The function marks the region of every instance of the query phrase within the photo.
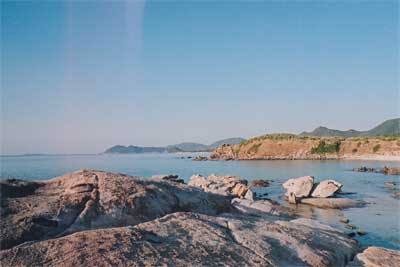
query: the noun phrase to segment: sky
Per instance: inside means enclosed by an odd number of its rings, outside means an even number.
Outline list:
[[[129,145],[162,146],[186,141],[208,143],[225,138],[239,136],[247,138],[266,133],[309,131],[320,125],[343,130],[350,129],[367,130],[388,119],[398,117],[400,112],[399,79],[399,1],[393,1],[135,1],[1,1],[1,154],[48,153],[98,153],[113,145]]]

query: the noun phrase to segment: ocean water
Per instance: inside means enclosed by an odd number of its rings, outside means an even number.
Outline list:
[[[345,217],[350,219],[350,223],[367,232],[367,235],[356,237],[363,246],[373,245],[396,249],[400,249],[400,200],[392,198],[390,189],[384,187],[384,182],[391,181],[400,182],[400,177],[396,176],[373,173],[367,173],[351,172],[352,168],[362,166],[374,167],[393,166],[400,166],[400,162],[331,160],[321,161],[308,161],[304,160],[286,161],[193,161],[189,158],[199,154],[142,154],[120,155],[69,155],[35,156],[0,156],[0,178],[16,178],[36,180],[43,180],[81,169],[92,169],[123,173],[134,176],[147,177],[158,174],[177,174],[187,181],[191,175],[196,174],[208,175],[212,173],[226,175],[237,175],[249,180],[258,179],[270,179],[274,181],[270,187],[263,189],[256,189],[257,193],[268,193],[268,197],[284,204],[281,198],[284,192],[281,185],[286,179],[307,175],[313,175],[316,181],[327,179],[334,179],[343,184],[343,191],[354,193],[346,196],[351,198],[362,199],[368,203],[365,207],[340,210],[327,210],[304,205],[295,206],[291,205],[301,216],[317,219],[323,222],[344,230],[349,231],[339,222],[339,218]]]

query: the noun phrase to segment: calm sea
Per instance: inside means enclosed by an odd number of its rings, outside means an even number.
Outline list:
[[[313,175],[317,181],[324,179],[334,179],[344,184],[343,191],[356,193],[348,195],[348,197],[365,200],[369,203],[366,207],[347,209],[343,211],[333,210],[324,210],[307,206],[299,207],[298,211],[304,216],[318,219],[324,222],[348,231],[337,221],[339,217],[344,216],[350,219],[350,223],[356,225],[358,229],[366,230],[368,235],[356,237],[364,246],[371,245],[383,246],[389,248],[400,249],[400,201],[393,198],[389,189],[384,186],[385,181],[395,181],[400,182],[400,177],[373,173],[363,173],[351,172],[352,168],[362,166],[374,167],[393,166],[400,166],[400,162],[364,161],[338,161],[334,160],[322,161],[306,161],[300,160],[290,161],[193,161],[187,157],[195,154],[147,154],[125,155],[70,155],[48,156],[0,156],[0,178],[14,178],[44,180],[80,169],[92,169],[123,173],[135,176],[148,177],[158,174],[177,174],[186,180],[193,174],[207,175],[211,173],[237,175],[249,180],[258,179],[270,179],[274,181],[272,186],[260,191],[268,193],[270,198],[281,202],[280,197],[283,193],[281,185],[286,179],[307,175]]]

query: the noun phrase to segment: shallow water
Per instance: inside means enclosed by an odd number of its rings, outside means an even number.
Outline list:
[[[284,194],[281,185],[287,179],[311,174],[318,181],[329,178],[334,179],[344,184],[343,191],[356,193],[345,196],[347,197],[366,200],[369,204],[362,208],[354,208],[343,210],[325,210],[303,205],[297,207],[297,211],[303,216],[317,219],[334,226],[349,231],[337,220],[342,216],[350,219],[350,223],[367,232],[367,235],[355,237],[365,246],[370,245],[384,246],[389,248],[400,249],[400,201],[393,198],[389,189],[384,186],[385,181],[395,181],[400,182],[399,176],[395,176],[372,173],[365,173],[351,172],[352,168],[362,166],[374,167],[393,166],[399,166],[400,162],[364,161],[341,161],[337,160],[317,161],[308,161],[302,160],[286,161],[193,161],[187,157],[194,154],[135,154],[130,155],[70,155],[48,156],[0,156],[0,178],[19,178],[37,180],[47,179],[80,169],[94,169],[124,173],[135,176],[147,177],[157,174],[177,174],[186,180],[193,174],[200,174],[207,175],[213,173],[225,175],[229,174],[241,176],[249,180],[258,179],[269,179],[274,180],[272,186],[258,191],[268,193],[268,197],[282,203],[280,196]]]

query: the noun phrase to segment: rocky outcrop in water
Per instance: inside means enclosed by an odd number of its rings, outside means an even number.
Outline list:
[[[380,169],[378,168],[374,168],[362,166],[362,167],[355,168],[351,169],[356,172],[366,172],[381,173],[387,175],[400,175],[400,167],[388,167],[386,166]]]
[[[315,206],[322,208],[331,208],[338,209],[360,206],[364,205],[362,201],[355,200],[347,198],[340,198],[334,197],[336,193],[338,193],[343,185],[334,180],[325,180],[314,184],[314,176],[303,176],[305,177],[293,178],[288,180],[282,185],[286,190],[285,196],[289,203],[295,204],[300,203]]]

